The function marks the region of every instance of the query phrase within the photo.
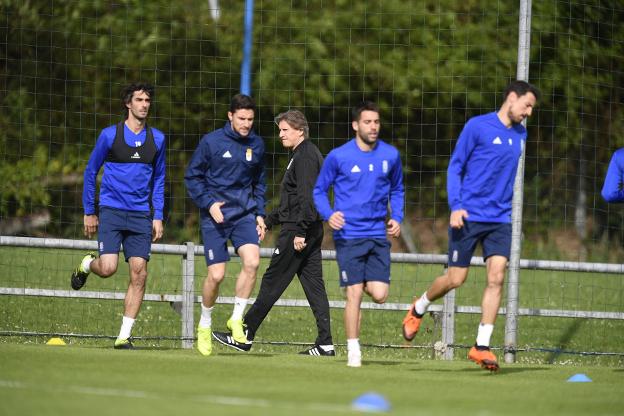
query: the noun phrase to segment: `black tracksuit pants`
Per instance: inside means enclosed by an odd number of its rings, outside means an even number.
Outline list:
[[[309,228],[306,234],[306,248],[300,252],[294,251],[293,242],[296,231],[289,229],[288,224],[283,224],[278,239],[275,252],[263,277],[258,295],[254,303],[245,315],[244,320],[248,330],[247,339],[252,340],[259,327],[275,303],[281,296],[293,279],[295,274],[297,274],[316,320],[318,332],[316,344],[321,345],[333,345],[330,326],[329,304],[322,275],[321,246],[323,238],[323,227],[322,222],[317,222]]]

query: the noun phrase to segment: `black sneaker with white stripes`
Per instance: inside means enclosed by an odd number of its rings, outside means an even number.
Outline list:
[[[336,354],[334,349],[326,350],[322,348],[322,347],[318,345],[314,345],[314,346],[307,350],[300,352],[299,354],[305,355],[320,356],[335,356]]]
[[[252,346],[252,342],[244,343],[240,343],[234,340],[231,333],[221,332],[213,332],[212,335],[215,340],[224,345],[239,351],[248,352]]]

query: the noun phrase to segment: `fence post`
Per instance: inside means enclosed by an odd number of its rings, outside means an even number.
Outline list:
[[[442,342],[445,347],[443,355],[443,360],[453,360],[454,354],[453,348],[449,346],[454,344],[454,328],[455,306],[455,289],[453,289],[444,296],[442,316]]]
[[[512,234],[511,251],[509,263],[509,269],[507,299],[507,309],[505,331],[504,359],[506,363],[513,363],[516,359],[517,335],[517,321],[519,306],[519,277],[521,250],[523,193],[525,156],[525,147],[523,146],[514,186],[514,194],[512,204]],[[519,21],[518,49],[517,80],[528,81],[530,54],[531,5],[531,0],[521,0],[520,4]],[[522,125],[527,125],[525,119]]]
[[[194,326],[194,318],[193,314],[194,300],[194,254],[195,244],[192,242],[186,242],[186,252],[182,260],[182,297],[181,322],[182,348],[189,349],[193,348]]]

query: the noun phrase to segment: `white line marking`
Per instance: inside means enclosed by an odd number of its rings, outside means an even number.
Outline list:
[[[4,380],[0,379],[0,388],[13,389],[25,389],[39,391],[58,392],[62,392],[66,393],[71,392],[90,395],[133,398],[154,400],[158,399],[165,400],[171,400],[176,399],[221,405],[246,407],[267,408],[296,409],[303,409],[317,411],[331,412],[352,413],[353,409],[348,405],[343,405],[327,403],[311,402],[307,403],[269,400],[231,396],[208,395],[196,396],[184,396],[184,394],[174,397],[168,397],[159,392],[151,392],[135,390],[125,390],[109,388],[88,386],[63,385],[62,388],[46,385],[32,383],[28,383],[12,380]]]

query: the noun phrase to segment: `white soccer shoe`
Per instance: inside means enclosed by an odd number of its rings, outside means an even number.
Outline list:
[[[361,351],[348,351],[348,355],[347,356],[348,360],[347,365],[349,367],[361,367]]]

